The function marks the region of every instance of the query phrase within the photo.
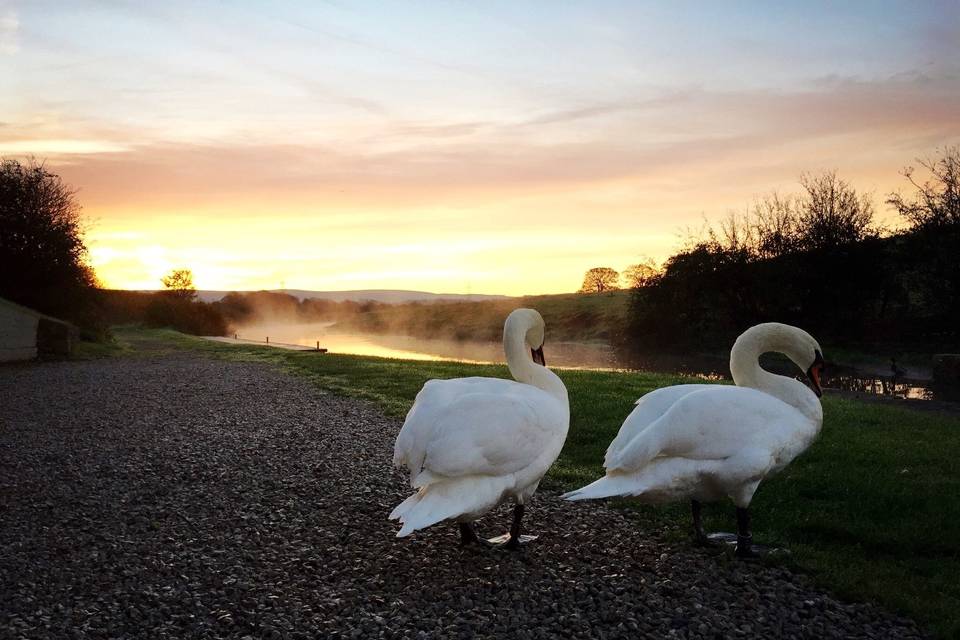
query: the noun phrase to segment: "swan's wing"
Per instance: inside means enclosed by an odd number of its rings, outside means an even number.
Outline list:
[[[706,385],[704,389],[697,390],[678,399],[666,412],[610,457],[607,463],[608,470],[638,471],[657,457],[676,457],[697,460],[717,460],[730,458],[749,448],[768,451],[776,450],[799,429],[803,429],[808,421],[797,409],[770,395],[750,388]]]
[[[517,383],[513,381],[503,379],[476,377],[470,377],[446,380],[428,380],[418,393],[399,433],[394,447],[394,465],[399,467],[405,465],[413,472],[418,473],[421,468],[427,445],[433,437],[434,428],[447,408],[459,398],[479,390],[494,393],[508,394]]]
[[[505,379],[472,377],[449,380],[430,380],[423,386],[409,412],[395,444],[394,464],[409,468],[412,486],[420,486],[433,474],[453,476],[473,474],[509,473],[521,469],[542,452],[561,425],[566,426],[566,415],[558,401],[537,388]]]
[[[427,444],[422,468],[435,476],[457,477],[471,475],[502,475],[516,472],[530,465],[548,449],[555,439],[563,436],[564,414],[557,400],[540,390],[526,385],[517,385],[526,388],[509,394],[473,393],[459,397],[437,416],[432,438]]]
[[[646,394],[636,401],[636,406],[623,423],[617,435],[608,447],[605,457],[605,466],[625,447],[645,429],[658,419],[680,399],[691,393],[712,386],[704,384],[687,384],[659,388]]]

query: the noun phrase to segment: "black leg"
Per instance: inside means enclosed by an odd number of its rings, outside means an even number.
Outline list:
[[[702,505],[700,501],[693,499],[691,501],[691,508],[693,523],[693,529],[694,539],[697,544],[703,545],[707,545],[709,541],[703,529],[702,522]]]
[[[750,520],[750,514],[748,508],[742,508],[738,507],[736,511],[738,528],[736,554],[739,557],[756,557],[757,553],[753,550]]]
[[[524,505],[520,504],[514,505],[513,515],[513,519],[510,530],[509,539],[504,545],[505,548],[512,550],[519,549],[521,534],[521,523],[524,512]]]
[[[460,546],[466,546],[474,544],[478,544],[481,542],[474,529],[472,522],[459,522],[460,540]]]

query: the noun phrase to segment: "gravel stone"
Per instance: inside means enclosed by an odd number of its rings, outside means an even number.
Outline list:
[[[598,503],[565,503],[549,491],[538,492],[528,509],[525,529],[541,538],[517,553],[459,548],[456,526],[443,523],[406,539],[395,539],[397,527],[385,517],[409,493],[404,474],[391,469],[392,445],[401,424],[367,403],[328,394],[267,365],[210,359],[184,351],[83,362],[54,362],[0,366],[0,638],[371,638],[431,640],[445,638],[926,638],[913,622],[887,614],[873,605],[842,603],[786,569],[732,561],[691,547],[663,542],[657,531],[644,531],[627,514]],[[507,505],[478,524],[484,535],[502,534],[510,518]]]

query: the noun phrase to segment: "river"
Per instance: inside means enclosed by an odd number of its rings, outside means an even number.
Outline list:
[[[402,335],[346,333],[337,331],[333,322],[314,323],[278,323],[247,325],[237,329],[237,337],[248,340],[314,346],[318,345],[332,353],[337,353],[420,360],[451,360],[476,363],[504,363],[502,345],[496,342],[464,341],[420,338]],[[723,379],[730,378],[726,358],[703,355],[647,354],[624,354],[604,343],[548,342],[544,349],[548,365],[556,367],[619,370],[640,370],[691,375],[707,379]],[[831,363],[823,380],[825,387],[866,394],[925,400],[958,400],[957,389],[936,389],[924,375],[912,375],[909,370],[896,376],[875,370],[870,371]],[[792,367],[774,359],[764,358],[763,366],[780,373],[793,373]]]

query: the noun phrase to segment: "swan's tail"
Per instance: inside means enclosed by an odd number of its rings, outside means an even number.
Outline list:
[[[726,475],[729,482],[729,469],[725,469],[726,460],[701,460],[678,458],[662,458],[655,461],[639,471],[623,472],[608,470],[607,475],[580,489],[564,494],[564,498],[570,500],[594,499],[617,496],[628,496],[635,497],[648,504],[659,504],[687,498],[707,490],[723,494],[726,490],[721,486],[730,483],[717,479]]]
[[[572,501],[603,498],[628,495],[638,495],[646,491],[646,485],[637,474],[615,474],[604,476],[590,484],[579,489],[563,494],[562,498]]]
[[[422,487],[414,494],[405,500],[391,512],[389,519],[397,519],[403,524],[396,537],[404,537],[420,529],[426,528],[443,520],[455,518],[466,515],[483,513],[498,504],[513,481],[511,477],[496,477],[468,476],[462,478],[442,480]]]

